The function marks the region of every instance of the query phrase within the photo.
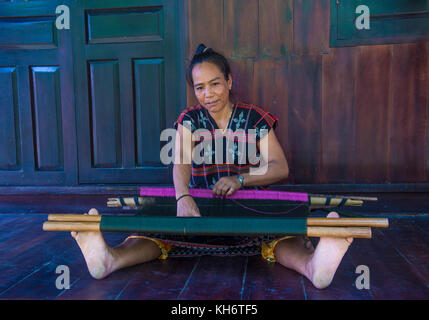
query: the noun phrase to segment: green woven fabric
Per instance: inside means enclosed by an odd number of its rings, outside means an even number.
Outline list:
[[[307,231],[306,218],[268,217],[251,217],[247,218],[235,217],[188,217],[184,218],[178,217],[131,216],[110,216],[104,215],[101,220],[100,227],[101,231],[110,232],[130,232],[153,233],[160,233],[186,235],[263,235],[267,234],[274,235],[306,235]]]

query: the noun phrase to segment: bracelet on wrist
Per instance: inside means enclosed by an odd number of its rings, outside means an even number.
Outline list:
[[[176,203],[177,202],[183,198],[187,196],[193,197],[189,194],[183,194],[185,195],[181,195],[180,197],[176,199]]]
[[[241,185],[241,189],[243,189],[244,185],[244,177],[240,175],[239,176],[238,174],[237,179],[240,183]]]

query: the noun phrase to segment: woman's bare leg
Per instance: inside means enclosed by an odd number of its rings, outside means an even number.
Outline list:
[[[103,237],[101,232],[71,232],[72,236],[77,242],[85,259],[89,271],[92,277],[99,279],[103,279],[113,272],[120,269],[153,260],[157,258],[161,255],[161,251],[157,245],[153,241],[145,239],[130,239],[126,240],[118,246],[114,248],[107,245]],[[91,209],[88,214],[93,215],[98,215],[97,209]]]
[[[352,238],[342,239],[344,238],[328,238],[330,237],[321,238],[315,250],[312,246],[306,246],[306,243],[302,237],[295,237],[297,238],[288,239],[281,241],[277,244],[274,251],[277,262],[288,268],[292,269],[307,277],[313,284],[317,288],[321,289],[329,286],[342,259],[353,240]],[[338,213],[332,212],[326,217],[331,218],[339,218]]]

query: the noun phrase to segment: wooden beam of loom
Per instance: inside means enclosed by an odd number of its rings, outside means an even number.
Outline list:
[[[126,216],[100,216],[65,214],[51,214],[43,225],[43,230],[48,231],[99,231],[122,232],[139,232],[196,235],[257,235],[261,234],[284,235],[306,235],[311,237],[372,238],[371,227],[388,227],[388,220],[384,218],[280,218],[248,218],[226,217],[198,217],[194,218],[168,217]]]
[[[132,208],[140,206],[144,206],[147,204],[154,203],[153,198],[149,197],[126,197],[122,199],[127,206]],[[315,206],[326,206],[327,201],[328,197],[314,196],[309,196],[309,204]],[[363,206],[363,200],[357,199],[346,199],[344,206]],[[107,205],[109,207],[122,207],[122,205],[119,197],[115,198],[108,198]],[[329,201],[329,205],[326,207],[334,207],[339,205],[345,198],[335,197],[331,197]],[[134,200],[137,199],[138,203]]]
[[[331,226],[354,227],[375,227],[386,228],[390,225],[387,218],[302,218],[307,220],[307,226]],[[49,214],[48,217],[48,221],[80,222],[100,222],[103,216],[104,215],[92,215],[70,214]],[[289,218],[280,218],[283,219],[291,219]]]

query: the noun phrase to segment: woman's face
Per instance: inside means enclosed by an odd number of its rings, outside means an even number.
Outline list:
[[[204,107],[211,113],[215,113],[224,109],[229,103],[229,96],[232,84],[231,75],[227,81],[222,72],[215,64],[208,62],[204,62],[194,66],[192,73],[195,94],[200,104]]]

